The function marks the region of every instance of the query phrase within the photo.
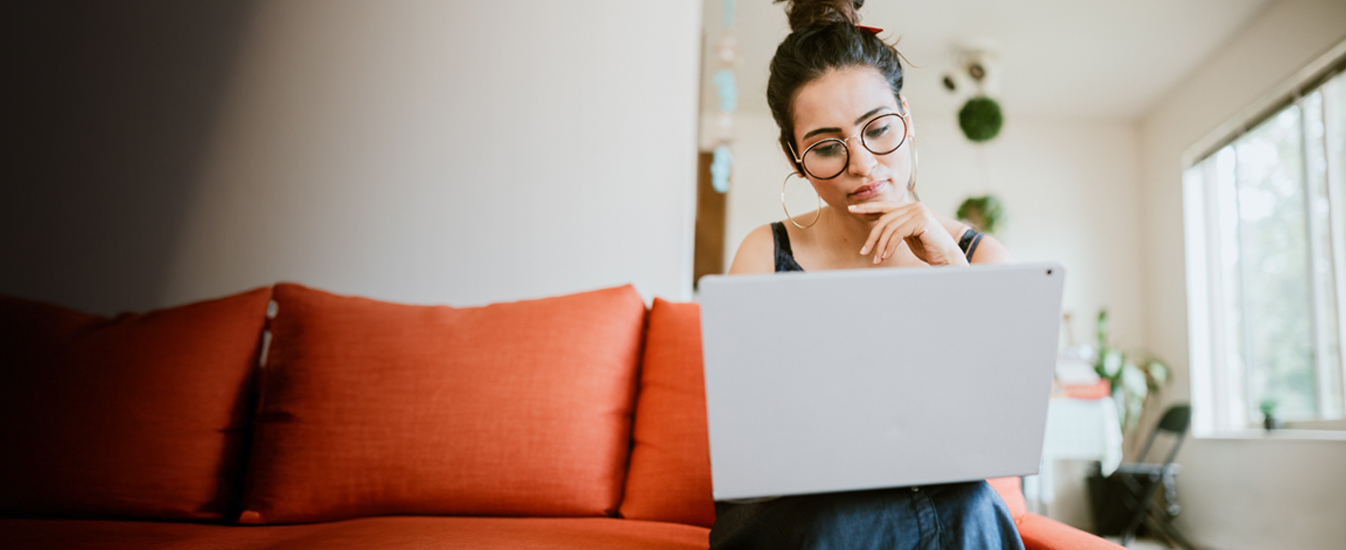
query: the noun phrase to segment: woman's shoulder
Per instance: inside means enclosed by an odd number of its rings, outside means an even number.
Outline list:
[[[758,273],[770,273],[775,271],[775,241],[773,233],[773,223],[768,223],[755,228],[745,236],[738,248],[728,273],[733,274]]]
[[[970,262],[974,264],[999,264],[1014,263],[1014,259],[1005,246],[993,236],[988,234],[983,234],[977,245]]]

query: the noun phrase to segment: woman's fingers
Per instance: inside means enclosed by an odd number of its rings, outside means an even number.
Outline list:
[[[851,205],[849,208],[852,213],[873,214],[883,213],[883,217],[875,225],[860,251],[860,255],[867,255],[873,249],[877,239],[881,236],[881,231],[894,217],[902,215],[909,205],[901,206],[887,202],[878,201],[870,203],[864,203],[857,205]]]
[[[875,244],[877,240],[881,235],[881,232],[886,225],[881,221],[872,228],[870,233],[859,252],[862,256],[868,254]]]
[[[892,220],[892,213],[886,215],[875,224],[860,251],[861,256],[867,255],[872,251],[876,252],[881,249],[883,243],[881,239]]]
[[[905,236],[890,239],[887,246],[885,248],[882,257],[885,260],[894,254],[899,246],[904,242],[908,242],[914,239],[920,239],[909,234],[909,231],[901,231],[897,234]]]
[[[894,241],[894,234],[904,225],[901,217],[897,217],[875,227],[879,235],[874,248],[873,257],[874,263],[879,263],[883,260],[885,252],[890,242]]]
[[[911,230],[907,228],[913,217],[913,210],[907,209],[892,212],[884,217],[878,225],[871,231],[871,235],[878,235],[873,249],[875,263],[879,263],[885,258],[884,253],[893,241],[899,240],[907,235]]]
[[[881,262],[891,256],[902,242],[921,238],[917,234],[921,232],[920,217],[908,215],[899,220],[895,220],[890,229],[885,232],[883,244],[876,253],[876,259]]]
[[[854,205],[848,207],[851,212],[860,214],[883,213],[887,213],[901,207],[895,203],[884,201],[873,201]]]

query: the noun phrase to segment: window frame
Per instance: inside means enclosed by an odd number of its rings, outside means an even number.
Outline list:
[[[1230,438],[1265,438],[1274,436],[1254,426],[1261,418],[1249,418],[1245,367],[1231,367],[1226,342],[1220,340],[1227,330],[1215,325],[1225,319],[1223,297],[1220,246],[1211,246],[1221,233],[1217,199],[1217,155],[1289,108],[1298,108],[1305,202],[1311,210],[1314,185],[1325,186],[1329,209],[1326,228],[1310,214],[1305,221],[1311,249],[1324,230],[1330,243],[1332,305],[1313,308],[1315,396],[1321,404],[1325,397],[1346,401],[1346,302],[1346,195],[1342,173],[1346,166],[1333,165],[1332,152],[1319,145],[1328,164],[1322,167],[1327,179],[1318,178],[1310,167],[1311,144],[1304,102],[1334,78],[1343,76],[1335,85],[1346,86],[1346,40],[1333,47],[1188,148],[1182,158],[1183,198],[1188,311],[1189,363],[1193,410],[1193,434],[1199,437]],[[1340,419],[1291,421],[1274,434],[1275,438],[1346,439],[1346,412]],[[1330,123],[1320,141],[1346,138]],[[1320,319],[1322,310],[1330,308],[1336,334]],[[1336,348],[1332,354],[1324,353],[1325,337],[1335,337]],[[1327,100],[1318,104],[1320,116],[1328,119]],[[1336,385],[1320,383],[1325,374],[1336,377]],[[1309,264],[1316,269],[1320,256],[1310,252]],[[1319,285],[1309,282],[1311,296],[1316,300]]]

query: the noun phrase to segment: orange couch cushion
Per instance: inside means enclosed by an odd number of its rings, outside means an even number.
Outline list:
[[[110,319],[25,300],[0,297],[0,465],[0,516],[68,516],[204,520],[222,518],[237,505],[251,396],[249,383],[256,367],[270,289],[264,288],[230,297],[136,315],[126,314]]]
[[[291,284],[280,284],[274,290],[279,312],[271,324],[274,337],[262,375],[261,398],[242,522],[255,524],[326,521],[377,514],[592,516],[616,513],[630,444],[630,421],[645,314],[644,302],[630,286],[546,299],[468,308],[403,305],[331,294]]]
[[[670,302],[656,297],[650,311],[633,438],[634,442],[621,514],[627,518],[676,522],[710,527],[716,518],[712,499],[701,338],[698,304]]]
[[[92,548],[100,550],[303,550],[356,549],[407,550],[469,549],[476,550],[705,550],[708,546],[708,529],[677,524],[602,518],[490,518],[468,517],[378,517],[319,524],[249,527],[155,522],[0,520],[0,548],[22,550],[62,550]]]

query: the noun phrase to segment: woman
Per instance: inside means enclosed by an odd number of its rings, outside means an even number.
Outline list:
[[[758,227],[743,240],[731,267],[730,274],[879,267],[951,266],[1012,261],[1002,244],[924,206],[915,195],[915,128],[902,91],[903,74],[897,51],[877,36],[877,29],[856,26],[863,0],[795,0],[787,6],[792,32],[780,45],[771,64],[767,101],[781,130],[780,144],[795,170],[785,185],[810,183],[823,204],[814,212],[793,215],[786,211],[787,220]],[[979,482],[716,503],[717,519],[710,534],[712,550],[751,548],[885,548],[1023,548],[1004,501],[983,481]]]

